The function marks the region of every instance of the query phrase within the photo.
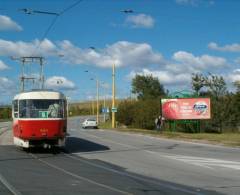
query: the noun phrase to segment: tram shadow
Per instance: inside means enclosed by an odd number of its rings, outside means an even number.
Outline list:
[[[104,151],[109,150],[111,149],[107,146],[96,143],[88,140],[77,137],[70,137],[72,136],[68,137],[67,138],[66,140],[65,151],[69,153],[85,152]]]

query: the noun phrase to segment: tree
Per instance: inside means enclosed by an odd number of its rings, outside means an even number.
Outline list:
[[[133,77],[132,84],[132,93],[136,94],[138,99],[140,100],[155,99],[165,95],[165,93],[163,85],[161,85],[158,79],[159,78],[154,77],[151,75],[143,76],[145,75],[136,75],[134,79]]]
[[[217,99],[221,96],[227,95],[226,94],[227,92],[227,88],[226,83],[223,77],[222,76],[214,75],[210,73],[209,72],[209,76],[205,78],[205,83],[206,87],[208,87],[213,96]]]
[[[201,94],[199,93],[202,88],[203,88],[205,84],[205,80],[206,80],[204,76],[202,74],[196,73],[197,74],[192,74],[192,80],[191,85],[192,83],[192,88],[196,93],[197,95]]]
[[[236,117],[239,113],[239,111],[236,112],[236,107],[237,103],[235,103],[233,94],[228,92],[226,83],[223,77],[209,73],[209,75],[205,76],[201,74],[193,74],[192,79],[192,87],[196,92],[199,95],[211,97],[211,114],[212,116],[210,121],[203,122],[207,125],[207,129],[212,131],[212,130],[221,132],[223,131],[223,127],[232,126],[236,124],[235,119]],[[205,90],[200,92],[200,90],[204,87]],[[235,100],[237,100],[237,96],[236,95]]]
[[[234,84],[236,88],[236,92],[234,96],[234,102],[233,100],[234,110],[234,120],[236,121],[236,125],[240,125],[239,117],[240,115],[240,80],[239,80],[234,83]]]
[[[237,93],[240,93],[240,80],[238,80],[234,82],[234,85],[236,88]]]
[[[222,76],[214,75],[210,73],[209,72],[209,76],[205,77],[205,85],[208,89],[211,95],[212,107],[212,125],[219,128],[219,130],[222,134],[223,128],[223,127],[231,116],[231,110],[229,106],[228,106],[231,101],[231,96],[228,94],[227,89],[226,83],[223,77]]]

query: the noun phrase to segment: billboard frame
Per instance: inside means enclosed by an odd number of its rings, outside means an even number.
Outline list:
[[[200,133],[201,131],[201,119],[179,119],[177,120],[167,120],[165,121],[169,124],[169,128],[171,132],[176,131],[176,128],[178,124],[183,124],[185,125],[190,124],[194,124],[195,128],[194,127],[194,132],[197,133],[197,132]],[[187,90],[183,90],[181,91],[176,91],[170,94],[166,98],[162,98],[161,97],[160,102],[162,108],[162,99],[173,99],[196,98],[200,98],[197,94],[192,91]],[[203,97],[206,98],[210,98],[208,97]]]

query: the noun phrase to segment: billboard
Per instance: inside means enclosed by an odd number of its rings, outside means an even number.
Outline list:
[[[186,119],[211,119],[210,98],[180,98],[178,99],[163,99],[161,100],[162,108],[162,114],[165,119],[177,120]]]

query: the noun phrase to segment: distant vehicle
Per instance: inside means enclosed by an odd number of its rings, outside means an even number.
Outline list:
[[[97,129],[98,127],[97,121],[94,119],[89,118],[85,120],[82,124],[82,128],[93,128]]]
[[[52,146],[61,147],[65,146],[65,139],[67,132],[67,116],[66,97],[62,93],[48,90],[35,90],[37,91],[23,92],[16,95],[13,100],[12,110],[13,124],[13,140],[15,145],[25,148],[33,147],[38,146],[46,148],[51,148]]]

